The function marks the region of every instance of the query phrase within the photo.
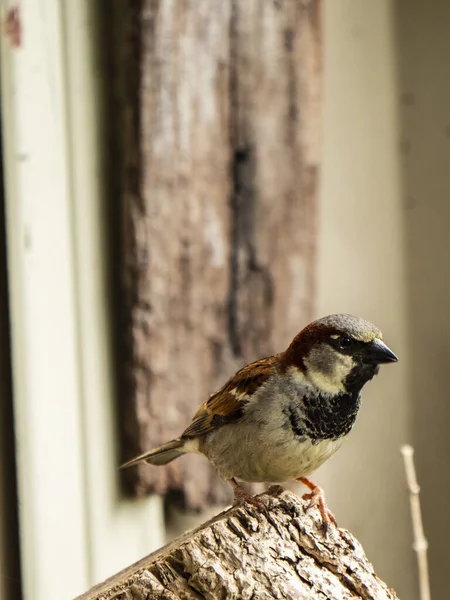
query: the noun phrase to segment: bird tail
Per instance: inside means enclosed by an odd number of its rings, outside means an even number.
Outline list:
[[[121,465],[120,469],[129,467],[143,461],[150,464],[159,466],[167,464],[185,453],[183,447],[185,442],[179,439],[175,439],[157,448],[140,455]]]

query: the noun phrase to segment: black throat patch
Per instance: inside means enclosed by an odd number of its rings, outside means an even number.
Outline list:
[[[325,439],[335,440],[348,434],[354,425],[360,405],[361,390],[364,385],[377,374],[379,367],[375,365],[363,365],[359,364],[354,367],[344,382],[345,392],[332,396],[319,393],[304,395],[286,409],[285,413],[287,418],[286,425],[291,428],[296,437],[309,437],[314,444]]]
[[[352,370],[346,378],[344,382],[344,386],[347,392],[351,393],[360,392],[363,386],[375,376],[379,371],[379,365],[375,364],[357,364]]]
[[[337,395],[333,397],[319,395],[314,397],[305,397],[303,400],[303,407],[294,409],[295,412],[300,409],[302,413],[302,424],[303,434],[313,440],[313,442],[328,439],[335,440],[348,434],[354,425],[360,405],[360,391],[357,392]]]

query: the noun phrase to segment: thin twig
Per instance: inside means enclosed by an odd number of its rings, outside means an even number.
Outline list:
[[[407,481],[410,492],[411,515],[412,519],[414,535],[414,549],[417,553],[417,557],[419,574],[420,596],[420,600],[431,600],[429,574],[427,556],[428,543],[424,534],[419,495],[420,491],[420,486],[418,485],[413,457],[414,451],[413,447],[409,445],[405,445],[400,448],[404,458],[405,469]]]

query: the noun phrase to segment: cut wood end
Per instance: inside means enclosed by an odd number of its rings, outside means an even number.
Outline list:
[[[250,598],[257,591],[266,593],[267,597],[312,599],[321,598],[395,600],[397,596],[376,575],[359,542],[346,530],[333,528],[325,538],[320,514],[316,508],[305,511],[307,503],[291,492],[279,486],[273,486],[261,497],[268,504],[269,512],[260,514],[253,506],[235,506],[221,513],[196,529],[192,530],[80,596],[77,600],[111,600],[118,597],[129,600],[141,598],[170,599],[228,598],[228,600]]]

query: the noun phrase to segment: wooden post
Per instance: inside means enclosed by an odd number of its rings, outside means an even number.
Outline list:
[[[122,361],[124,386],[120,398],[121,427],[124,441],[123,460],[179,435],[199,405],[239,367],[251,361],[280,351],[313,316],[317,195],[320,158],[321,78],[320,0],[189,0],[185,2],[149,0],[115,0],[119,38],[111,45],[118,50],[115,73],[120,155],[117,159],[122,210],[122,230],[118,269],[121,273],[123,321],[119,329],[124,337]],[[123,474],[135,494],[166,493],[194,510],[229,500],[228,492],[208,466],[192,457],[160,470],[140,466]]]
[[[347,600],[396,600],[397,596],[376,575],[359,542],[345,529],[333,529],[325,539],[321,525],[320,516],[316,509],[304,513],[306,504],[291,492],[275,485],[264,498],[269,502],[270,511],[266,514],[256,513],[253,507],[235,507],[222,513],[197,529],[187,533],[160,550],[139,561],[81,596],[76,600],[179,600],[219,599],[234,600],[256,599]]]

